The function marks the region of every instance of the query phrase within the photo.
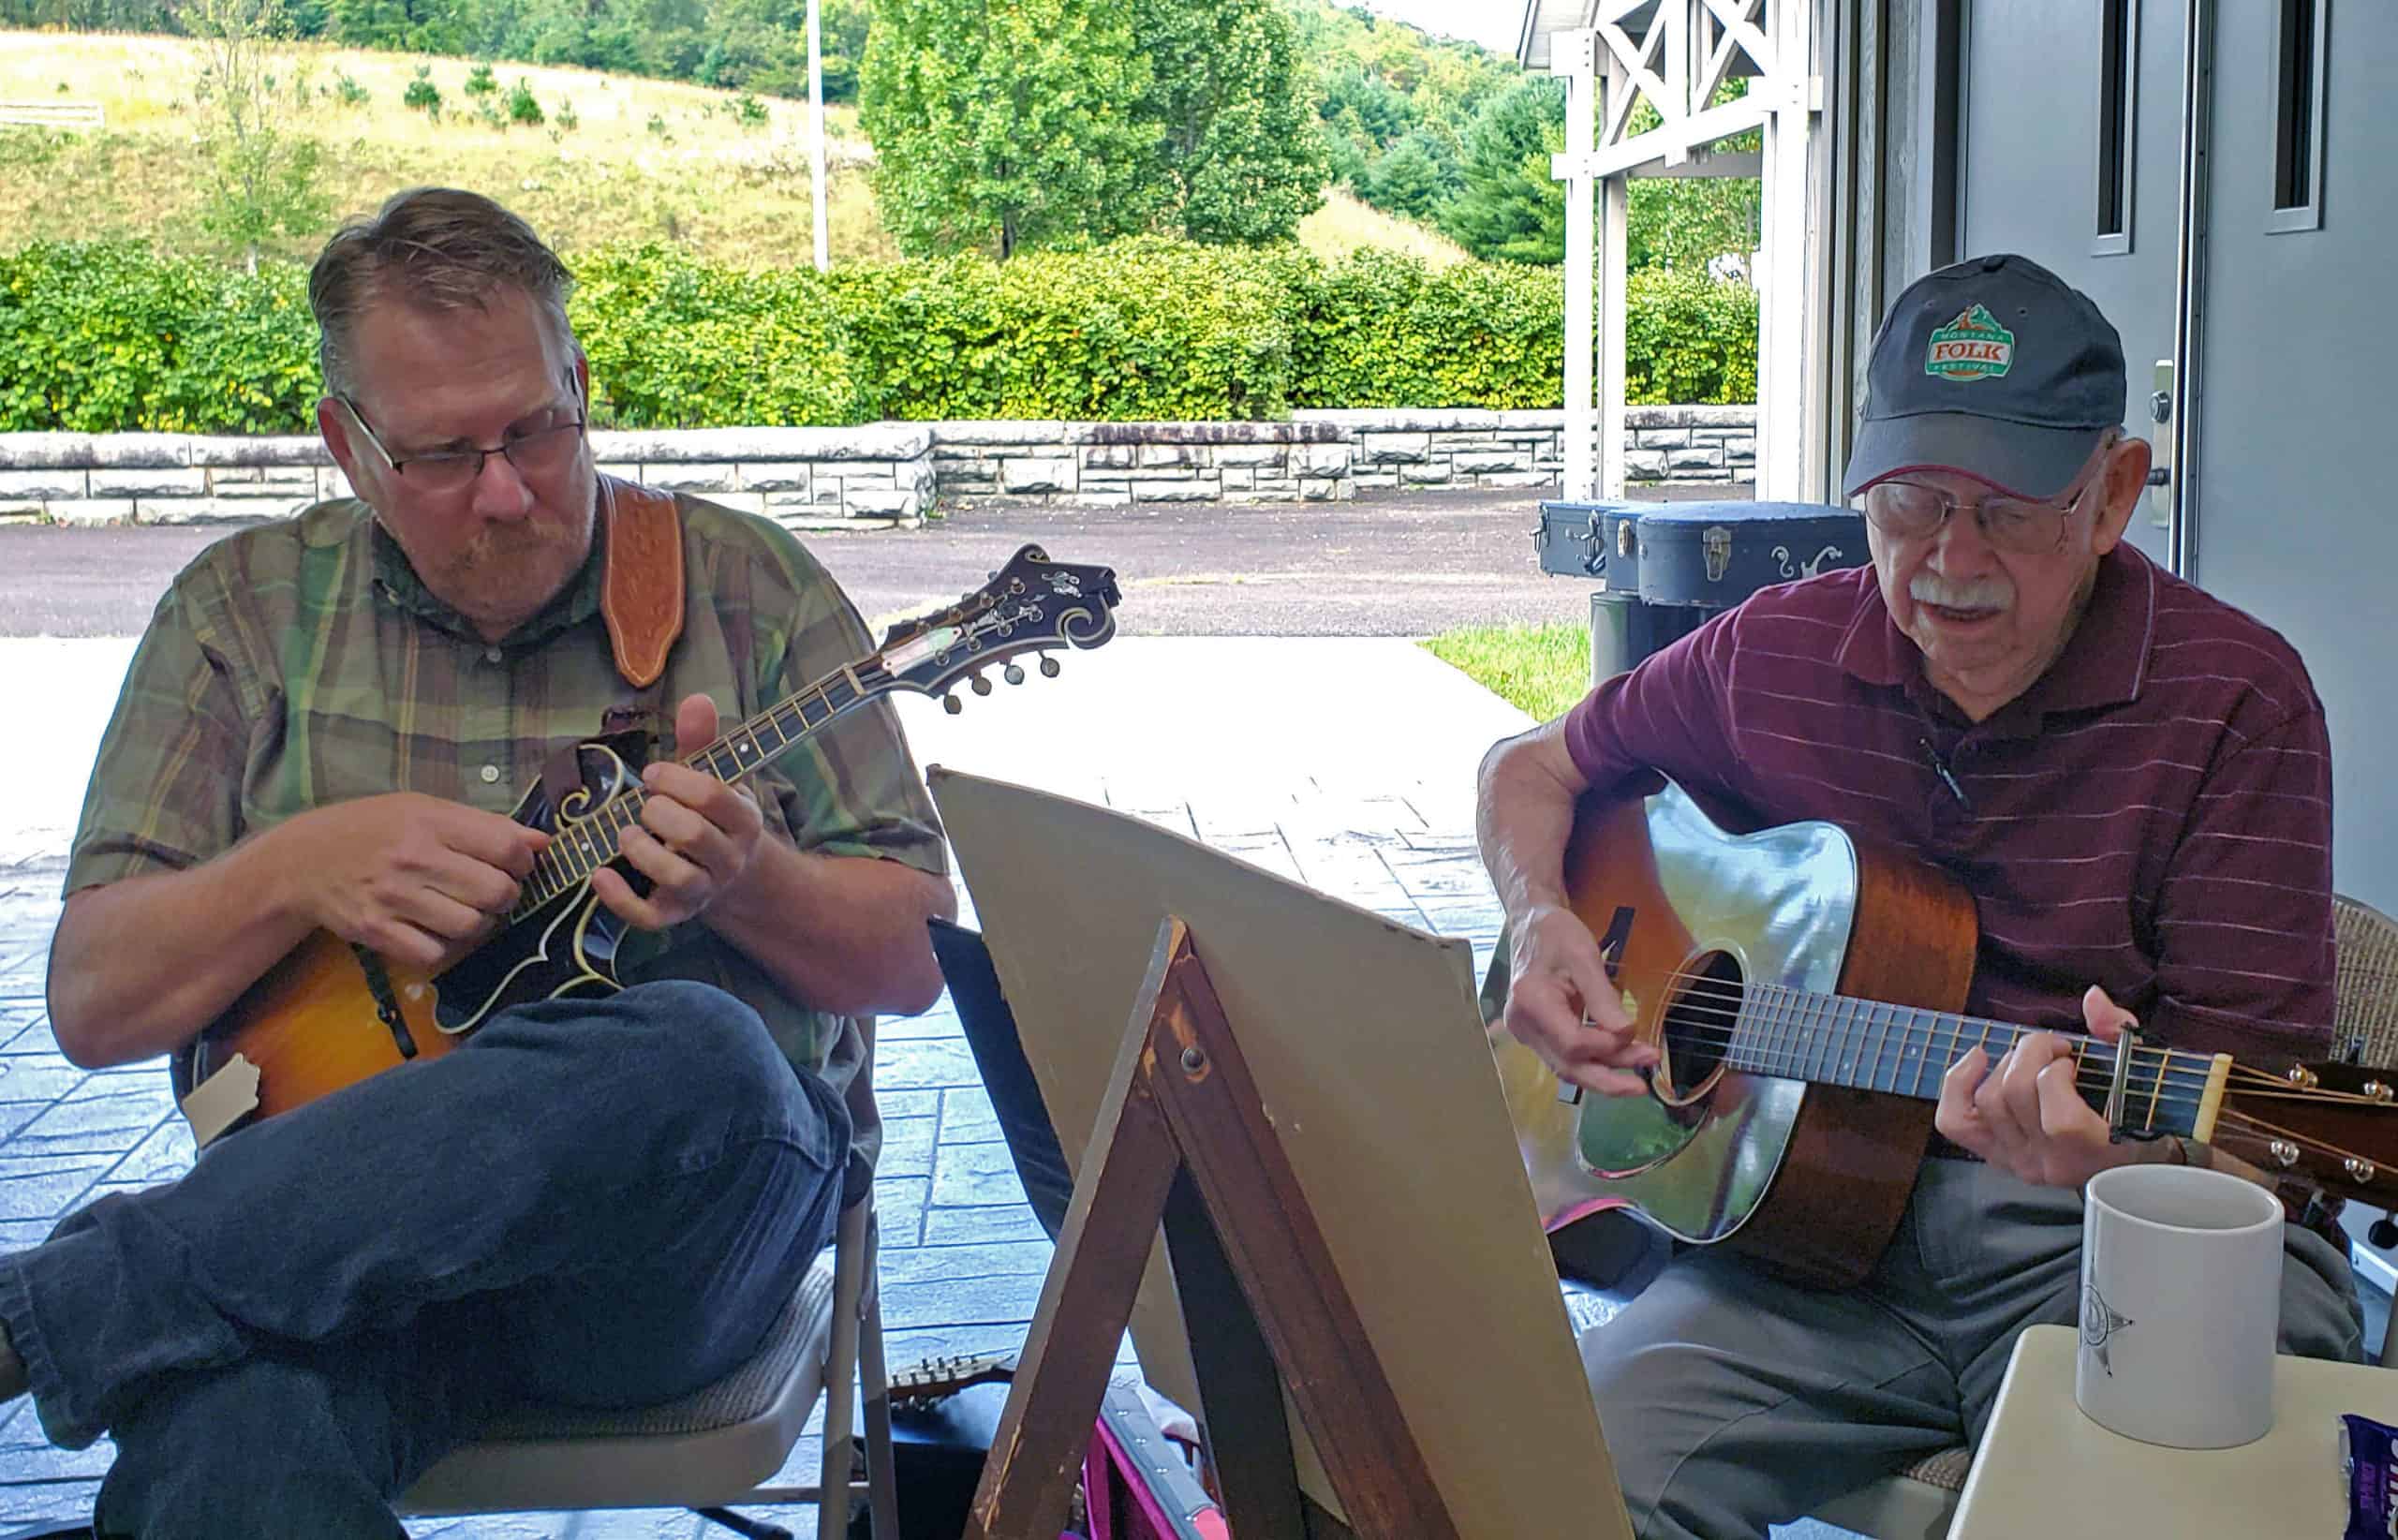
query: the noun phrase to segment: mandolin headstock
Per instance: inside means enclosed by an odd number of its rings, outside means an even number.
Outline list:
[[[943,696],[949,711],[961,709],[951,687],[967,678],[977,694],[988,694],[992,687],[984,671],[999,663],[1009,683],[1021,683],[1024,671],[1011,659],[1027,653],[1039,653],[1041,673],[1054,676],[1058,665],[1047,653],[1061,648],[1088,649],[1105,644],[1116,632],[1114,608],[1121,599],[1113,569],[1052,561],[1040,546],[1027,544],[984,585],[943,611],[891,627],[877,655],[859,670],[861,676],[880,686]]]

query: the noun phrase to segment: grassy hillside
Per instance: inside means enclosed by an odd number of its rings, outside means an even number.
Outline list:
[[[1466,250],[1437,230],[1372,207],[1342,188],[1329,189],[1325,205],[1300,222],[1298,236],[1302,244],[1321,257],[1336,258],[1363,247],[1387,249],[1416,256],[1436,268],[1467,259]]]
[[[564,248],[649,237],[676,242],[716,259],[767,265],[807,260],[811,244],[807,123],[804,104],[759,98],[764,124],[745,123],[733,92],[575,69],[500,65],[496,72],[503,92],[524,79],[548,116],[544,126],[496,127],[479,120],[463,87],[471,64],[300,44],[284,51],[277,88],[295,100],[291,126],[320,141],[336,219],[369,210],[391,192],[413,184],[450,183],[484,190],[510,203]],[[145,236],[170,252],[207,252],[195,217],[202,200],[193,91],[200,62],[194,43],[164,37],[0,33],[0,101],[99,102],[109,126],[97,134],[0,129],[0,250],[37,237]],[[829,109],[832,245],[836,259],[896,256],[876,216],[865,169],[871,155],[849,109]],[[424,63],[443,98],[439,121],[402,105],[402,93]],[[366,93],[363,103],[344,103],[344,77]]]
[[[464,87],[472,63],[299,43],[283,50],[277,87],[293,104],[290,126],[319,141],[336,220],[366,211],[400,186],[434,183],[469,186],[501,198],[565,250],[644,238],[672,242],[713,261],[765,266],[807,262],[811,247],[806,105],[771,97],[751,98],[748,123],[735,92],[580,69],[499,64],[495,70],[503,92],[525,81],[548,116],[543,126],[497,127],[480,120]],[[0,251],[37,238],[145,237],[170,253],[215,254],[196,221],[203,199],[194,91],[201,57],[190,40],[156,36],[0,32],[0,101],[98,102],[108,127],[84,134],[0,127]],[[879,220],[867,172],[873,151],[857,132],[854,109],[828,108],[832,253],[836,261],[897,256]],[[1409,251],[1443,266],[1463,255],[1444,237],[1335,191],[1300,231],[1309,247],[1326,257],[1367,245]],[[443,107],[437,122],[401,101],[419,67],[429,64]]]

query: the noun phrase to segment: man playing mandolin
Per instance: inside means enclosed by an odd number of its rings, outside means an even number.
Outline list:
[[[521,219],[474,193],[415,189],[331,240],[310,277],[326,386],[318,425],[357,494],[215,543],[175,580],[138,649],[93,776],[50,962],[51,1021],[67,1056],[93,1067],[180,1052],[299,946],[318,936],[348,978],[436,974],[501,929],[553,840],[510,818],[517,794],[607,718],[658,744],[620,857],[584,892],[630,927],[614,958],[624,990],[500,1009],[456,1050],[367,1077],[214,1142],[181,1181],[94,1202],[34,1249],[0,1260],[0,1395],[31,1388],[46,1434],[69,1448],[111,1433],[119,1449],[97,1503],[101,1533],[401,1535],[389,1501],[500,1404],[520,1399],[601,1407],[659,1402],[716,1379],[749,1355],[830,1236],[854,1155],[872,1156],[860,1017],[925,1009],[941,988],[925,923],[955,910],[934,813],[887,702],[869,701],[746,781],[675,763],[718,738],[719,707],[748,718],[870,650],[857,614],[815,561],[777,526],[688,497],[667,500],[597,475],[587,431],[590,372],[566,319],[567,271]],[[570,813],[583,795],[569,778],[550,799]]]
[[[1939,867],[1970,892],[1980,927],[1968,1005],[1977,1015],[2035,1029],[1995,1060],[1975,1047],[1939,1080],[1932,1157],[1922,1162],[1894,1238],[1854,1289],[1821,1290],[1729,1245],[1688,1249],[1581,1348],[1636,1529],[1647,1536],[1752,1536],[1920,1457],[1981,1435],[2017,1335],[2026,1325],[2076,1319],[2082,1181],[2126,1161],[2209,1161],[2206,1147],[2176,1138],[2121,1139],[2080,1092],[2068,1031],[2111,1040],[2136,1023],[2144,1039],[2264,1066],[2329,1057],[2333,980],[2329,748],[2322,711],[2299,657],[2271,629],[2155,567],[2123,540],[2151,464],[2148,445],[2124,434],[2126,382],[2117,333],[2088,299],[2023,258],[1994,256],[1934,272],[1901,295],[1874,341],[1868,405],[1844,484],[1864,505],[1873,564],[1764,591],[1590,694],[1564,717],[1492,749],[1480,786],[1480,842],[1513,938],[1505,1026],[1565,1082],[1612,1096],[1644,1095],[1660,1049],[1636,1035],[1598,940],[1569,907],[1563,853],[1579,795],[1666,775],[1720,821],[1752,828],[1818,819]],[[2319,1233],[2287,1225],[2280,1336],[2286,1352],[2355,1358],[2361,1326],[2346,1256]]]

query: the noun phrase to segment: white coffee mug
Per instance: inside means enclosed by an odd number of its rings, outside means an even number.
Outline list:
[[[2231,1174],[2183,1166],[2140,1163],[2101,1172],[2086,1184],[2076,1399],[2083,1413],[2106,1428],[2145,1443],[2184,1448],[2221,1448],[2250,1443],[2270,1430],[2283,1250],[2284,1209],[2272,1193]]]

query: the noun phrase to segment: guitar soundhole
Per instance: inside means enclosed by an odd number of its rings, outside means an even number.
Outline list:
[[[1744,982],[1737,958],[1720,950],[1695,958],[1676,976],[1680,989],[1665,1008],[1662,1029],[1668,1083],[1685,1097],[1702,1088],[1719,1067],[1729,1044],[1744,990]]]

